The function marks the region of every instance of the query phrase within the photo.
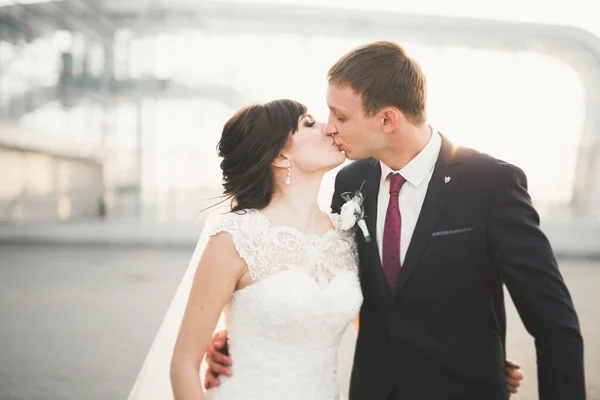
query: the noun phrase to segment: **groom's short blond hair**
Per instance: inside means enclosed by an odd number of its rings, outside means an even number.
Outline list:
[[[426,122],[426,82],[425,77],[418,63],[408,56],[402,47],[391,41],[377,41],[357,48],[346,54],[331,67],[328,73],[328,79],[329,83],[340,86],[349,86],[361,97],[363,109],[367,116],[372,117],[384,107],[390,106],[398,107],[414,125]]]

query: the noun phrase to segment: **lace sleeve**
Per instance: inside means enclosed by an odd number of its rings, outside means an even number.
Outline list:
[[[249,271],[255,270],[256,260],[251,232],[248,230],[246,214],[237,214],[232,212],[215,216],[212,220],[209,229],[209,235],[214,236],[222,232],[228,233],[232,238],[235,247],[238,253],[248,266]]]

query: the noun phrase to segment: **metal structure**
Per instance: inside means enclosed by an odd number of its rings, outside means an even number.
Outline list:
[[[129,30],[136,38],[162,31],[170,32],[186,29],[194,29],[222,35],[234,33],[295,33],[303,36],[386,37],[404,38],[409,41],[437,46],[460,46],[507,51],[531,50],[563,59],[578,72],[586,88],[586,105],[585,122],[581,138],[573,190],[572,212],[584,216],[597,216],[600,199],[600,115],[597,111],[600,107],[600,38],[580,29],[569,27],[406,14],[374,11],[335,9],[320,7],[290,6],[225,2],[157,1],[150,2],[143,0],[121,2],[117,0],[62,0],[28,5],[14,4],[0,7],[0,28],[1,40],[24,46],[36,38],[57,30],[68,30],[83,35],[87,42],[101,43],[104,50],[105,69],[101,75],[93,76],[84,69],[77,77],[70,72],[68,53],[63,59],[61,78],[56,88],[33,88],[27,93],[5,100],[6,107],[0,113],[0,118],[16,118],[51,100],[59,99],[63,104],[71,104],[84,96],[106,103],[116,96],[131,98],[142,93],[146,96],[188,98],[192,97],[219,96],[219,100],[233,106],[243,103],[243,96],[231,87],[189,87],[167,80],[150,79],[142,80],[116,78],[112,66],[115,35],[121,30]]]

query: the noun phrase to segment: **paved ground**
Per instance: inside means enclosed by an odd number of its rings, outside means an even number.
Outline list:
[[[51,400],[71,399],[84,400],[125,399],[130,389],[173,293],[188,263],[192,249],[156,249],[140,247],[107,247],[87,245],[48,245],[30,244],[12,245],[0,244],[0,400]],[[600,275],[600,261],[562,261],[561,267],[581,317],[586,344],[586,366],[590,400],[600,400],[600,316],[598,312]],[[522,327],[514,310],[510,306],[508,347],[510,357],[523,363],[528,380],[517,399],[537,399],[533,342]]]
[[[46,400],[75,399],[80,400],[125,399],[133,383],[166,309],[191,256],[191,251],[141,248],[24,245],[0,246],[0,400]]]

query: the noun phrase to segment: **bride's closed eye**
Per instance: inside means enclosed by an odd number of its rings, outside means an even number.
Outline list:
[[[300,121],[298,122],[302,123],[302,126],[305,127],[314,127],[316,123],[316,121],[312,115],[310,114],[305,114],[300,117]]]

